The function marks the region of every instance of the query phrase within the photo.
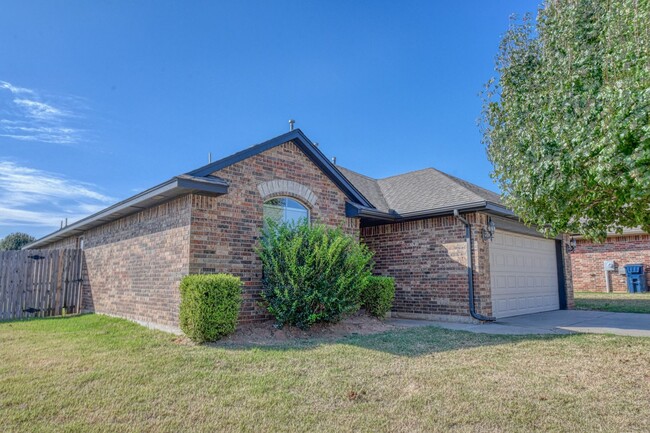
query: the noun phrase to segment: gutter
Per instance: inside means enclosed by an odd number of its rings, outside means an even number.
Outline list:
[[[495,321],[497,318],[490,316],[486,316],[476,312],[475,305],[474,285],[473,276],[473,259],[472,248],[471,225],[465,218],[460,215],[458,209],[454,209],[453,214],[458,219],[465,225],[466,234],[468,265],[467,264],[468,272],[468,281],[469,303],[469,309],[471,316],[475,319],[482,321]]]
[[[104,224],[160,204],[185,194],[194,193],[199,193],[217,195],[228,194],[228,182],[220,178],[211,176],[203,177],[196,177],[188,175],[180,175],[127,199],[117,203],[41,238],[23,247],[22,249],[30,249],[37,248],[74,235],[79,235],[91,228]]]
[[[512,211],[498,204],[487,201],[479,201],[477,202],[467,203],[460,206],[450,206],[418,211],[402,213],[398,213],[394,211],[386,212],[352,203],[346,202],[346,216],[351,218],[356,217],[365,218],[372,220],[386,222],[400,222],[424,218],[455,215],[456,211],[470,212],[479,211],[485,211],[495,214],[508,217],[514,217],[515,215]]]

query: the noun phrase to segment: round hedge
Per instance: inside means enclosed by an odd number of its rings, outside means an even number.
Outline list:
[[[235,331],[241,304],[241,292],[242,284],[240,278],[226,274],[211,274],[209,275],[189,275],[183,278],[180,285],[181,299],[179,318],[181,330],[192,340],[199,343],[214,341]]]
[[[395,282],[392,277],[376,276],[372,276],[368,278],[368,283],[363,292],[363,305],[368,313],[376,317],[383,318],[391,309],[393,304],[395,293]]]

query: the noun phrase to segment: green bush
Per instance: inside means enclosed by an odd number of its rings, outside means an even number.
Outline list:
[[[363,305],[368,313],[376,317],[383,318],[391,309],[393,304],[395,293],[395,280],[391,277],[375,276],[371,276],[365,289],[364,288],[362,299]]]
[[[211,274],[209,275],[188,275],[183,278],[180,285],[181,299],[179,319],[181,330],[191,339],[196,342],[214,341],[235,331],[241,303],[241,292],[242,284],[239,278],[228,274]]]
[[[340,228],[334,229],[319,225],[310,226],[306,222],[295,224],[281,224],[268,220],[266,224],[258,252],[263,264],[263,291],[262,296],[269,312],[275,317],[278,326],[289,324],[305,329],[317,322],[337,322],[345,315],[357,311],[360,307],[360,296],[371,274],[372,254],[367,247],[344,233]]]

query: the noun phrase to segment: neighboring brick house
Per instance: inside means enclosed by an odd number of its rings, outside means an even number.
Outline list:
[[[244,323],[268,318],[260,303],[261,263],[254,252],[267,211],[290,219],[304,214],[310,221],[343,227],[347,233],[363,240],[375,253],[376,273],[395,277],[397,292],[392,314],[405,317],[471,320],[470,305],[475,306],[474,317],[504,316],[573,307],[570,263],[561,239],[549,240],[520,224],[512,212],[500,204],[497,194],[431,168],[385,179],[373,179],[335,165],[298,129],[170,180],[35,241],[27,248],[84,248],[83,310],[123,317],[160,328],[178,328],[179,282],[185,274],[225,272],[240,276],[244,284],[244,299],[240,320]],[[488,229],[496,225],[492,241]],[[470,303],[470,283],[475,300]],[[472,266],[468,272],[469,254]]]
[[[627,291],[627,286],[624,266],[628,264],[643,264],[646,275],[646,280],[650,282],[650,235],[639,229],[625,229],[621,234],[610,233],[604,243],[596,243],[577,236],[575,249],[571,254],[571,259],[574,289],[580,291],[607,292],[607,284],[604,261],[614,261],[615,269],[606,273],[609,279],[610,287],[613,292],[622,292]]]

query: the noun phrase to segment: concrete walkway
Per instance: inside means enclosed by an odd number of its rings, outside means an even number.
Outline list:
[[[406,327],[437,326],[449,329],[481,333],[510,335],[587,333],[608,334],[642,337],[650,337],[650,314],[624,313],[615,313],[595,311],[559,310],[555,311],[505,318],[491,323],[458,323],[404,319],[393,318],[388,320],[396,325]]]

